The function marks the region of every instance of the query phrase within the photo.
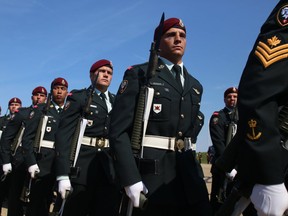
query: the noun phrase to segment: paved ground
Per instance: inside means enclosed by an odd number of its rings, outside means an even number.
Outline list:
[[[211,164],[201,164],[204,174],[204,178],[206,183],[209,194],[210,194],[211,190],[211,185],[212,179],[210,171],[211,167]]]

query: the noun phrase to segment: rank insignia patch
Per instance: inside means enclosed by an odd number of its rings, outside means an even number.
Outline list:
[[[119,92],[122,94],[126,89],[128,85],[128,80],[123,80],[120,86]]]
[[[266,68],[276,62],[278,62],[278,61],[288,57],[288,44],[284,44],[280,45],[281,44],[281,40],[276,36],[272,36],[274,37],[267,39],[266,43],[261,41],[260,40],[255,50],[255,54],[261,62],[265,68]]]
[[[277,19],[278,23],[282,26],[284,26],[288,25],[288,5],[285,5],[281,8],[280,8],[279,12],[278,10]]]
[[[157,114],[161,112],[162,110],[162,104],[153,104],[153,112],[157,113]]]
[[[261,137],[262,133],[263,132],[257,132],[256,128],[257,126],[257,121],[253,119],[252,118],[249,122],[248,120],[249,129],[250,127],[251,131],[247,133],[248,140],[249,138],[251,141],[255,141],[259,139]]]

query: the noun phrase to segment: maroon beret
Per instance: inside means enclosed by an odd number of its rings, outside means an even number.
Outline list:
[[[185,31],[186,33],[186,29],[181,19],[175,18],[170,18],[166,20],[165,19],[163,26],[163,31],[161,36],[171,28],[179,28]],[[154,34],[154,40],[155,42],[157,35],[158,37],[159,31],[159,26],[155,29]]]
[[[56,85],[64,86],[68,88],[68,83],[64,78],[58,77],[59,78],[55,78],[51,84],[51,87],[54,87]]]
[[[22,102],[19,98],[15,97],[14,97],[10,99],[8,105],[9,107],[11,103],[17,103],[22,104]]]
[[[228,94],[233,93],[238,93],[238,89],[235,87],[231,87],[227,89],[226,89],[224,93],[224,98],[226,98]]]
[[[36,87],[32,92],[32,96],[33,95],[40,93],[45,94],[47,97],[47,91],[44,87],[40,86]]]
[[[99,68],[103,66],[107,66],[113,69],[113,66],[111,61],[104,59],[102,59],[98,61],[93,64],[90,69],[90,73],[94,72]]]

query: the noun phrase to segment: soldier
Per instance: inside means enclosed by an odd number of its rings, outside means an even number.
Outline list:
[[[63,78],[59,77],[54,79],[51,84],[52,97],[47,100],[46,104],[39,104],[37,108],[33,109],[30,114],[29,118],[26,122],[25,132],[23,135],[22,143],[23,155],[30,175],[28,181],[31,180],[31,189],[29,197],[30,201],[27,206],[26,216],[48,216],[53,193],[53,189],[56,178],[53,164],[55,155],[54,146],[55,134],[59,123],[61,110],[63,110],[66,97],[68,93],[68,82]]]
[[[90,216],[101,215],[117,215],[120,196],[120,191],[114,183],[110,167],[112,162],[109,155],[109,142],[108,137],[109,129],[110,113],[114,100],[114,94],[108,91],[113,75],[113,67],[111,61],[103,59],[94,63],[90,69],[90,74],[91,86],[87,89],[73,90],[69,95],[61,117],[61,121],[56,136],[56,141],[55,145],[56,151],[56,173],[58,182],[58,190],[64,200],[67,191],[71,190],[72,185],[73,191],[66,202],[63,215],[68,216],[74,215],[81,216],[86,216],[88,213]],[[84,127],[78,128],[77,123],[83,118]],[[78,129],[84,132],[83,136],[77,133]],[[87,119],[87,123],[86,128],[84,123]]]
[[[237,165],[237,175],[242,184],[252,186],[250,198],[256,209],[258,214],[262,216],[269,215],[277,215],[282,216],[288,207],[288,194],[284,184],[284,168],[287,164],[287,150],[281,147],[281,139],[279,127],[279,108],[283,105],[287,104],[288,89],[286,84],[288,81],[287,66],[288,62],[287,58],[288,34],[287,30],[288,26],[288,0],[280,0],[263,25],[250,54],[240,80],[238,103],[239,119],[237,133],[221,157],[215,163],[225,171],[230,171]]]
[[[211,170],[212,176],[212,185],[211,189],[210,202],[214,213],[216,213],[219,208],[224,201],[227,194],[227,185],[228,179],[226,179],[226,174],[215,166],[215,160],[220,156],[221,156],[224,150],[230,141],[229,139],[236,133],[238,117],[236,107],[238,93],[238,89],[234,87],[230,87],[224,91],[224,99],[225,107],[219,111],[215,111],[212,115],[210,119],[209,127],[210,131],[210,135],[215,152],[214,159],[212,162]],[[231,177],[229,180],[230,183],[237,173],[234,169],[231,173]],[[233,124],[231,130],[229,130],[230,124]]]
[[[6,165],[0,173],[0,174],[3,178],[0,183],[0,213],[1,215],[1,210],[3,203],[7,197],[8,195],[10,183],[10,176],[7,176],[9,172],[10,172],[12,168],[11,165]],[[0,138],[2,133],[5,129],[8,122],[12,117],[17,110],[22,106],[22,103],[20,99],[16,97],[12,98],[11,98],[8,103],[9,114],[4,116],[0,117]],[[3,164],[1,160],[1,165]]]
[[[30,113],[35,105],[39,103],[43,103],[46,101],[47,93],[46,89],[41,86],[37,86],[32,92],[32,104],[30,107],[20,108],[13,116],[9,121],[4,132],[3,132],[0,143],[1,150],[0,152],[3,162],[2,168],[4,172],[8,171],[7,167],[10,168],[11,176],[11,185],[9,189],[8,204],[8,216],[23,216],[23,202],[19,199],[21,195],[23,184],[25,178],[26,170],[22,153],[22,146],[17,147],[14,140],[20,139],[19,143],[21,143],[21,133],[20,133],[25,126],[25,122],[28,118]]]
[[[207,216],[211,215],[207,189],[204,181],[197,168],[196,159],[192,152],[192,140],[195,133],[194,129],[197,125],[197,116],[199,112],[202,93],[202,86],[199,81],[189,74],[183,63],[182,59],[186,46],[186,29],[182,21],[177,18],[171,18],[164,21],[162,32],[158,26],[155,30],[154,39],[157,43],[160,38],[159,57],[156,67],[156,75],[147,82],[154,90],[154,96],[147,125],[145,134],[142,134],[144,140],[141,144],[143,150],[139,152],[137,147],[132,149],[133,125],[139,95],[139,91],[146,79],[148,63],[132,66],[127,69],[117,94],[111,120],[110,141],[114,156],[116,172],[121,184],[134,207],[133,215],[157,216],[166,215],[203,215]],[[146,194],[148,201],[146,209],[140,210],[140,197],[142,193]],[[159,38],[159,31],[162,33]]]

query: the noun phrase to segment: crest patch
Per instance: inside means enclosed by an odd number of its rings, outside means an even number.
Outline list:
[[[278,23],[282,26],[284,26],[288,25],[288,5],[285,5],[281,8],[280,8],[279,12],[278,10],[277,19]]]
[[[157,113],[157,114],[161,112],[162,110],[162,104],[153,104],[153,112]]]
[[[123,80],[120,86],[119,92],[120,92],[121,95],[126,89],[128,85],[128,80]]]

